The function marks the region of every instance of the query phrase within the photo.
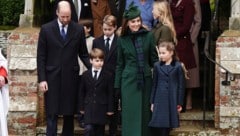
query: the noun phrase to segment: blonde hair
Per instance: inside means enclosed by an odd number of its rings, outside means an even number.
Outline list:
[[[153,5],[157,10],[160,13],[158,14],[163,14],[163,18],[159,18],[159,21],[163,23],[161,24],[163,24],[169,27],[171,31],[171,35],[172,33],[174,43],[177,44],[176,32],[175,29],[173,21],[172,14],[170,8],[170,6],[168,2],[164,0],[165,1],[155,1]]]
[[[110,26],[117,27],[117,20],[115,16],[111,15],[106,15],[103,20],[103,23],[109,25]]]

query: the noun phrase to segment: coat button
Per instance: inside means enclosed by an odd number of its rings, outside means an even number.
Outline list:
[[[96,101],[93,101],[93,103],[96,103]]]

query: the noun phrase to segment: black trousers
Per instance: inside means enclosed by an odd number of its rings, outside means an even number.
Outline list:
[[[153,134],[153,136],[169,136],[170,132],[171,129],[169,128],[152,128]]]
[[[73,119],[74,119],[73,115],[64,115],[63,117],[63,121],[62,136],[74,136],[74,124]],[[47,127],[46,136],[57,136],[57,127],[58,115],[47,115]]]
[[[105,126],[106,125],[91,124],[85,124],[84,131],[84,136],[104,136]]]

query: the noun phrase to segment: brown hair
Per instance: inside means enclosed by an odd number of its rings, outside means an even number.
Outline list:
[[[173,53],[173,57],[172,55],[173,58],[171,59],[175,60],[179,60],[179,59],[176,52],[175,48],[175,44],[173,42],[167,41],[162,41],[164,42],[160,42],[158,45],[157,51],[159,54],[158,48],[160,47],[164,47],[168,50],[166,51],[172,51]]]
[[[120,33],[121,36],[126,35],[127,35],[127,30],[129,29],[128,26],[128,22],[129,20],[125,18],[124,17],[122,24],[121,31],[121,35]],[[141,23],[142,25],[142,20],[141,16],[137,16],[140,17]],[[131,18],[130,20],[132,20]],[[136,18],[137,18],[137,17],[136,16]],[[134,17],[134,19],[135,19],[135,18]]]
[[[78,23],[82,25],[87,27],[88,28],[92,28],[93,27],[93,23],[92,19],[80,19]]]
[[[103,24],[106,24],[110,26],[117,27],[117,20],[115,16],[111,15],[106,15],[103,20]]]
[[[97,59],[95,58],[104,59],[105,57],[104,53],[101,49],[95,48],[93,48],[90,53],[90,59]]]
[[[160,42],[158,46],[158,47],[157,49],[156,47],[158,54],[159,52],[158,48],[160,47],[163,47],[167,49],[167,51],[172,51],[173,53],[173,57],[172,55],[174,61],[175,60],[179,61],[179,58],[178,57],[175,49],[176,45],[175,46],[173,42],[169,42],[165,41],[164,42]],[[184,75],[186,79],[189,79],[188,72],[184,64],[184,63],[181,62],[182,70],[183,68]]]

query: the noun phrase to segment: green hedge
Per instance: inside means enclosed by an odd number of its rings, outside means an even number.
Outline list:
[[[7,25],[18,26],[19,22],[20,13],[21,14],[25,13],[24,12],[24,0],[0,0],[0,25]]]

